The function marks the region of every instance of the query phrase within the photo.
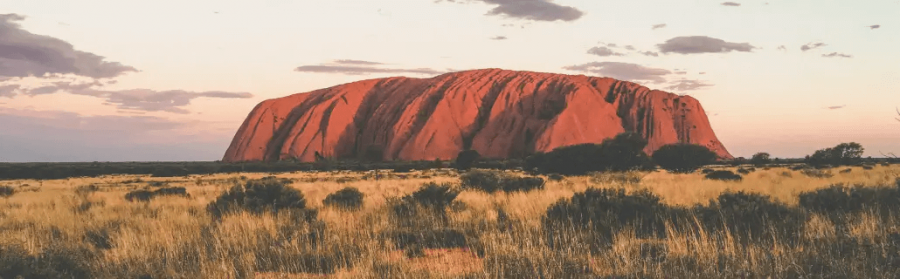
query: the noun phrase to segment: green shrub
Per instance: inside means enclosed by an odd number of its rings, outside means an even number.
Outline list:
[[[480,155],[477,151],[473,150],[464,150],[464,151],[459,152],[454,164],[454,167],[460,170],[468,170],[477,162],[480,157]]]
[[[707,174],[704,177],[707,179],[715,180],[730,181],[741,181],[743,177],[739,175],[727,170],[718,170]]]
[[[7,186],[3,185],[5,186],[0,186],[0,197],[4,198],[8,198],[15,194],[16,192],[15,188],[14,188],[11,186]]]
[[[583,192],[574,194],[571,199],[559,201],[549,207],[543,219],[545,232],[562,232],[571,228],[589,231],[602,242],[609,242],[616,232],[626,227],[634,227],[637,237],[663,237],[665,232],[665,221],[669,219],[670,209],[660,202],[660,198],[647,190],[643,190],[628,194],[622,189],[596,189],[592,188]],[[566,238],[562,234],[560,238]]]
[[[842,184],[836,184],[828,187],[809,192],[804,192],[799,195],[799,206],[813,212],[834,215],[854,213],[859,213],[870,209],[880,211],[881,214],[894,213],[900,213],[900,190],[895,186],[867,187],[863,185],[849,186]]]
[[[167,188],[161,188],[154,191],[144,190],[137,190],[129,192],[125,195],[125,199],[132,202],[135,201],[141,201],[145,202],[159,196],[176,196],[187,197],[191,196],[185,191],[187,190],[183,187],[171,187]]]
[[[90,265],[98,256],[88,248],[82,246],[70,247],[55,243],[47,246],[36,255],[29,254],[23,247],[0,245],[0,278],[86,278],[95,278]]]
[[[805,214],[796,207],[790,207],[782,203],[774,201],[768,196],[752,193],[740,192],[724,192],[715,200],[711,200],[709,206],[695,207],[695,212],[707,228],[716,231],[729,230],[732,234],[743,237],[742,241],[750,241],[750,237],[758,241],[766,241],[774,238],[791,240],[795,238],[801,230],[801,226],[805,223]]]
[[[614,173],[600,172],[591,173],[591,182],[597,183],[612,184],[632,185],[639,184],[643,178],[643,174],[639,172],[624,172]]]
[[[852,165],[860,162],[862,154],[864,153],[864,148],[859,143],[852,142],[848,143],[841,143],[834,147],[817,150],[811,155],[806,157],[805,160],[808,164],[815,166],[832,165],[836,166],[843,165]]]
[[[639,135],[634,133],[622,133],[599,144],[582,144],[559,147],[547,153],[539,153],[529,156],[525,163],[527,170],[537,170],[538,173],[570,175],[584,175],[590,172],[599,171],[610,171],[617,172],[652,169],[653,165],[649,158],[643,150],[648,142]]]
[[[833,175],[830,171],[826,170],[814,169],[802,169],[800,172],[804,175],[815,178],[829,178],[833,177]]]
[[[364,196],[357,188],[353,187],[346,187],[336,192],[329,194],[323,201],[324,205],[346,210],[357,210],[361,208],[363,204],[363,200]]]
[[[448,183],[440,184],[434,182],[430,182],[425,184],[416,191],[397,200],[391,202],[391,209],[396,217],[410,221],[409,218],[422,217],[421,214],[425,214],[442,219],[446,219],[446,209],[455,199],[459,195],[460,191]],[[420,212],[423,208],[426,212]]]
[[[461,183],[464,189],[472,189],[482,191],[488,193],[494,193],[498,191],[511,192],[521,191],[525,192],[537,189],[542,189],[545,181],[539,177],[521,177],[499,171],[477,170],[467,172],[460,176]]]
[[[693,144],[669,144],[661,147],[657,150],[653,152],[652,160],[662,168],[674,173],[690,173],[706,165],[714,163],[717,158],[717,154],[704,146]]]
[[[244,211],[259,215],[265,213],[278,214],[283,211],[304,215],[310,220],[315,218],[316,214],[314,210],[306,208],[306,201],[304,195],[299,190],[289,187],[290,180],[273,177],[268,177],[260,179],[248,180],[244,185],[238,184],[233,187],[221,195],[207,206],[207,210],[215,217],[220,217],[234,212]]]

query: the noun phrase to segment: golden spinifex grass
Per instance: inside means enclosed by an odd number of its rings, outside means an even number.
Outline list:
[[[543,189],[528,192],[492,193],[463,190],[451,205],[439,213],[427,210],[401,217],[394,209],[400,197],[414,192],[425,183],[459,183],[456,172],[442,170],[403,174],[365,172],[286,173],[277,177],[293,179],[289,186],[303,192],[307,207],[318,210],[316,221],[302,221],[289,214],[255,214],[240,211],[215,220],[206,207],[231,186],[270,175],[254,173],[168,178],[117,176],[40,181],[29,180],[0,182],[15,189],[15,194],[0,199],[0,278],[59,278],[323,278],[529,278],[591,278],[612,276],[638,278],[800,278],[895,278],[900,266],[900,210],[876,206],[844,214],[813,212],[798,207],[798,195],[836,184],[894,187],[900,166],[879,166],[872,170],[858,168],[826,178],[811,177],[780,167],[748,173],[740,183],[705,180],[701,174],[671,174],[664,172],[591,175],[547,182]],[[684,209],[697,205],[706,205],[722,193],[742,191],[764,195],[806,214],[794,238],[752,236],[725,226],[720,230],[705,230],[702,216],[689,214],[665,222],[662,235],[645,236],[639,232],[645,228],[626,226],[616,230],[605,244],[595,246],[592,231],[548,226],[544,219],[549,206],[589,188],[615,188],[633,192],[648,190],[661,198],[664,205]],[[353,211],[322,205],[327,195],[352,186],[364,194],[362,208]],[[185,186],[189,195],[158,196],[147,202],[128,202],[124,197],[130,190]],[[766,227],[761,231],[776,231],[782,228]]]

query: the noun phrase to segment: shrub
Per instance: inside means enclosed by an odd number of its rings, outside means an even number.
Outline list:
[[[660,198],[647,190],[643,190],[628,194],[622,189],[596,189],[592,188],[583,192],[574,194],[571,199],[559,201],[549,207],[543,219],[545,231],[563,232],[571,228],[589,231],[602,242],[609,242],[617,231],[628,226],[632,226],[639,237],[658,236],[664,236],[665,228],[665,221],[669,218],[670,209],[660,202]],[[563,240],[569,237],[562,235],[558,238]],[[556,240],[551,239],[551,243]]]
[[[455,168],[462,170],[467,170],[471,168],[476,162],[480,157],[480,155],[477,151],[473,150],[464,150],[459,153],[455,161]]]
[[[750,160],[750,163],[756,166],[762,166],[771,163],[771,161],[770,154],[765,152],[761,152],[753,155]]]
[[[653,161],[662,168],[674,173],[691,173],[705,165],[711,164],[715,162],[717,158],[716,153],[703,146],[694,144],[669,144],[661,147],[653,153]]]
[[[553,173],[548,175],[548,179],[552,181],[560,181],[565,179],[565,176],[558,174]]]
[[[0,197],[4,198],[8,198],[15,194],[16,192],[15,188],[8,186],[3,185],[5,186],[0,186]]]
[[[144,190],[137,190],[129,192],[125,195],[125,199],[129,201],[141,201],[145,202],[159,196],[176,196],[189,197],[189,195],[184,187],[172,187],[168,188],[161,188],[154,191]]]
[[[811,156],[807,156],[805,160],[809,164],[814,166],[829,165],[851,165],[859,162],[864,151],[864,148],[859,143],[851,142],[849,143],[841,143],[834,147],[817,150]]]
[[[96,192],[100,190],[99,186],[95,184],[87,184],[89,185],[84,185],[76,187],[74,192],[78,195],[82,196],[86,196],[92,193]]]
[[[842,170],[838,173],[843,173],[841,174],[847,173],[851,173],[852,171],[852,169],[851,168],[847,168],[847,169]]]
[[[750,241],[749,237],[759,240],[770,240],[774,237],[793,239],[800,232],[800,228],[805,221],[805,216],[802,211],[796,208],[789,207],[783,203],[772,201],[769,196],[752,193],[740,192],[724,192],[715,200],[710,201],[709,206],[696,208],[696,214],[701,218],[702,222],[708,229],[717,230],[728,230],[733,234],[745,237],[742,241]]]
[[[260,179],[248,180],[244,185],[238,184],[234,186],[208,205],[207,209],[214,217],[218,217],[235,212],[244,211],[259,215],[266,213],[278,214],[283,211],[305,215],[308,220],[315,219],[316,211],[306,208],[306,201],[304,195],[299,190],[289,187],[290,180],[270,177]]]
[[[521,191],[525,192],[537,189],[542,189],[545,181],[539,177],[521,177],[499,171],[477,170],[472,170],[460,176],[461,183],[464,189],[472,189],[490,193],[494,193],[498,191],[511,192]]]
[[[89,266],[98,257],[89,248],[80,246],[74,247],[68,247],[61,244],[51,244],[35,255],[30,253],[21,246],[12,246],[0,245],[0,278],[96,278]]]
[[[862,185],[857,185],[852,187],[841,184],[836,184],[828,187],[809,192],[804,192],[799,195],[799,206],[814,212],[833,215],[863,212],[868,209],[876,209],[882,211],[881,213],[894,212],[900,212],[900,190],[896,187],[887,186],[871,187],[866,187]]]
[[[560,147],[546,153],[540,153],[529,156],[526,160],[525,164],[528,169],[535,169],[539,173],[554,173],[566,175],[582,175],[595,171],[610,171],[617,172],[637,170],[651,170],[653,166],[649,158],[643,150],[648,142],[639,135],[634,133],[622,133],[599,144],[583,144]]]
[[[424,212],[420,212],[419,209],[425,209],[429,213],[433,214],[442,219],[446,218],[446,208],[453,202],[460,192],[450,184],[446,183],[442,184],[438,184],[434,182],[430,182],[425,184],[416,191],[403,197],[399,201],[394,201],[391,207],[395,216],[403,219],[407,219],[411,217],[415,217]]]
[[[323,201],[324,206],[330,206],[346,210],[357,210],[362,207],[364,195],[355,187],[346,187],[336,192],[329,194]]]
[[[643,177],[643,175],[639,172],[630,172],[614,173],[596,172],[591,174],[591,181],[595,183],[614,184],[631,185],[640,183]]]
[[[707,179],[715,180],[730,181],[741,181],[743,176],[739,175],[727,170],[718,170],[707,174],[704,177]]]
[[[705,168],[701,170],[701,173],[704,174],[708,174],[713,172],[714,170],[709,168]]]
[[[822,178],[828,178],[833,177],[833,175],[830,171],[826,170],[812,169],[804,169],[800,172],[804,175],[809,176],[807,177]]]
[[[742,168],[741,168],[737,169],[737,171],[738,173],[746,175],[746,174],[750,174],[752,172],[748,169]]]

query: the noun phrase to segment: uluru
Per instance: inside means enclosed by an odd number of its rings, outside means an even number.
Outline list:
[[[514,158],[537,152],[546,152],[558,147],[584,143],[597,143],[626,131],[637,132],[649,141],[645,151],[649,154],[664,145],[674,143],[691,143],[705,146],[725,159],[733,158],[716,136],[700,103],[694,98],[648,88],[635,83],[610,78],[492,69],[482,69],[449,73],[429,78],[413,78],[399,77],[365,80],[261,102],[249,114],[237,132],[223,158],[227,162],[252,161],[275,161],[293,158],[302,161],[314,161],[317,155],[335,159],[356,159],[379,152],[382,160],[446,160],[455,158],[461,150],[472,149],[489,158]]]

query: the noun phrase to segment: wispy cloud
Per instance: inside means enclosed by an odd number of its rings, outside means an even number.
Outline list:
[[[594,47],[590,49],[589,49],[587,53],[590,54],[599,56],[603,57],[608,56],[623,56],[623,54],[614,51],[608,47],[602,46],[598,47]]]
[[[486,3],[495,7],[488,12],[487,15],[500,15],[512,18],[536,21],[572,21],[580,19],[585,13],[573,7],[556,4],[548,0],[443,0],[447,2],[465,3],[478,2]],[[435,2],[443,2],[441,0]]]
[[[662,44],[656,45],[662,53],[696,54],[705,53],[726,53],[734,51],[741,52],[751,52],[755,47],[748,43],[739,43],[727,42],[721,39],[713,38],[705,36],[684,36],[672,38]]]
[[[428,68],[395,68],[375,67],[378,65],[383,65],[382,63],[372,62],[367,62],[371,64],[357,64],[353,65],[344,63],[325,64],[315,65],[308,65],[300,66],[294,69],[296,72],[321,73],[341,74],[352,75],[363,75],[384,73],[393,74],[408,74],[431,75],[436,75],[445,73],[444,71],[440,71]]]
[[[12,85],[4,85],[0,86],[0,97],[4,97],[11,98],[15,96],[16,95],[16,91],[18,90],[20,86],[15,84],[10,84]]]
[[[505,40],[508,38],[505,36],[494,36],[496,37],[492,37],[491,40]]]
[[[342,60],[336,60],[333,62],[337,64],[352,65],[382,65],[383,63],[367,61],[359,60],[344,59]]]
[[[672,73],[671,71],[664,69],[646,67],[637,64],[618,62],[591,62],[583,64],[564,67],[562,68],[566,70],[597,74],[622,80],[633,81],[647,81],[659,83],[665,82],[664,76]]]
[[[806,51],[811,50],[825,46],[827,46],[827,44],[819,42],[820,43],[809,43],[802,46],[801,46],[800,50],[805,52]]]
[[[721,5],[726,6],[731,6],[735,7],[740,6],[742,5],[740,3],[732,2],[725,2],[721,3]]]
[[[656,24],[652,25],[652,30],[654,30],[667,27],[667,24],[663,24],[665,23],[661,24]]]
[[[697,90],[703,88],[712,86],[713,85],[705,82],[697,80],[681,79],[681,80],[674,81],[671,85],[663,88],[667,90],[680,92]]]
[[[135,68],[115,62],[106,61],[104,57],[91,53],[77,50],[69,43],[59,39],[47,36],[34,34],[22,29],[17,22],[25,19],[25,17],[17,14],[2,14],[0,18],[0,76],[15,77],[43,76],[47,74],[73,74],[86,77],[97,78],[112,78],[127,72],[137,72]]]
[[[869,29],[877,29],[881,27],[880,25],[872,25],[867,27],[871,28]]]
[[[827,107],[827,109],[832,110],[840,109],[846,107],[846,105],[842,105],[838,106],[831,106]]]
[[[822,57],[831,58],[851,58],[854,56],[850,55],[841,53],[833,52],[832,53],[824,54],[823,53]]]

